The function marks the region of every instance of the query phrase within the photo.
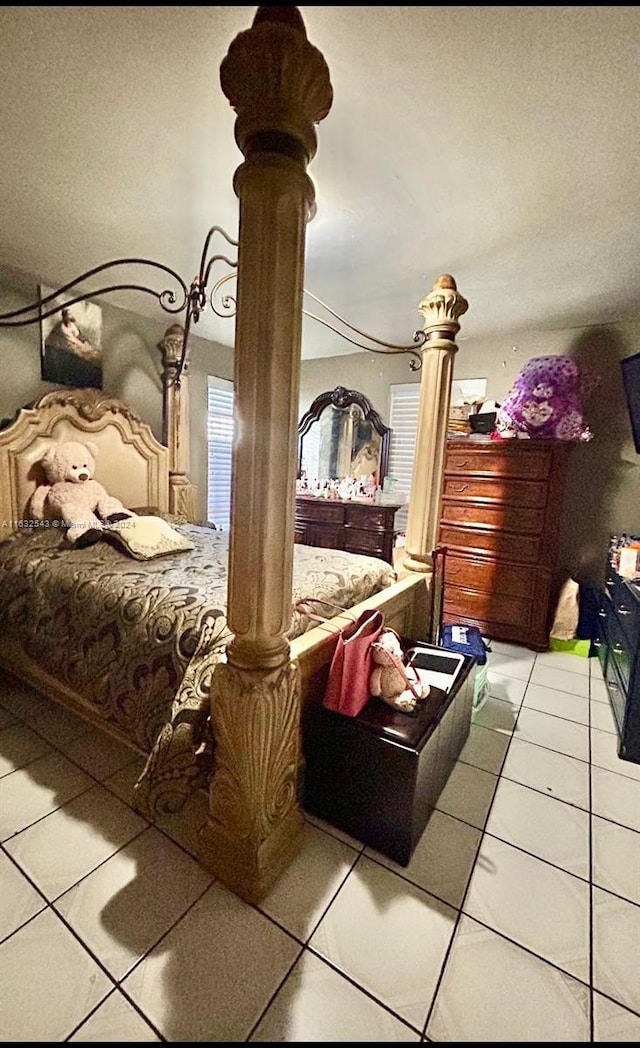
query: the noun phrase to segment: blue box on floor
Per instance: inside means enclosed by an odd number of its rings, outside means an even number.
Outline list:
[[[473,702],[473,709],[479,709],[488,695],[489,685],[487,673],[487,656],[488,648],[478,627],[454,624],[446,624],[442,627],[441,636],[441,646],[447,649],[469,655],[475,658],[477,665]]]
[[[487,660],[487,654],[488,648],[483,639],[481,632],[478,627],[455,624],[446,624],[442,627],[440,645],[448,650],[456,651],[474,657],[478,665],[484,665]]]

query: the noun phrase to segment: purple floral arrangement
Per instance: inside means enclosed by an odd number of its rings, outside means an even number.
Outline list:
[[[498,410],[496,420],[496,434],[502,437],[514,437],[523,432],[530,437],[552,439],[588,441],[594,437],[583,416],[582,398],[588,391],[587,386],[595,384],[590,380],[585,380],[576,361],[564,354],[531,358],[523,367],[514,384]]]

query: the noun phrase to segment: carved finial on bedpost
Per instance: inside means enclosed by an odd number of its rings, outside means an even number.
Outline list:
[[[289,149],[303,151],[307,163],[316,153],[318,139],[313,126],[326,117],[331,107],[333,96],[328,67],[320,51],[308,41],[303,19],[295,6],[258,6],[252,27],[235,37],[220,68],[221,88],[236,112],[235,139],[245,157],[264,149],[264,134],[290,138]]]
[[[405,568],[413,571],[430,572],[432,567],[432,553],[438,542],[450,398],[454,356],[458,349],[455,339],[460,328],[459,319],[468,309],[468,303],[458,291],[455,279],[448,273],[437,278],[431,290],[420,303],[418,308],[425,318],[424,329],[426,339],[421,349],[422,359],[420,402],[410,504],[408,513]]]
[[[468,303],[458,292],[455,279],[450,274],[443,274],[435,281],[431,290],[420,303],[418,308],[426,320],[423,326],[428,341],[435,338],[447,338],[453,341],[460,328],[458,320],[468,309]]]
[[[222,882],[253,903],[259,900],[288,863],[302,841],[303,820],[298,801],[301,763],[300,678],[287,635],[291,622],[303,290],[306,225],[315,208],[315,189],[306,169],[317,148],[315,125],[327,115],[333,100],[329,72],[322,54],[308,41],[302,17],[296,7],[258,7],[252,27],[235,37],[220,68],[221,87],[236,113],[235,139],[245,158],[233,177],[240,208],[234,367],[234,400],[241,423],[234,445],[227,617],[232,636],[225,661],[215,666],[212,681],[211,715],[216,743],[215,771],[210,796],[210,819],[202,835],[205,862]],[[265,376],[278,376],[278,381],[265,381]]]
[[[188,358],[185,359],[179,384],[176,380],[183,350],[184,328],[176,322],[168,328],[158,346],[162,354],[163,368],[163,440],[169,451],[169,512],[184,517],[191,523],[197,520],[197,489],[190,480],[189,392],[188,369]]]

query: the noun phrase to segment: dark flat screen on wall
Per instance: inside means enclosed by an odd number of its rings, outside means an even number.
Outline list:
[[[640,453],[640,352],[621,360],[622,376],[636,452]]]

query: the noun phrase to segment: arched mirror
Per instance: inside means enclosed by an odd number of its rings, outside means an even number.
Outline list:
[[[373,475],[378,486],[382,487],[387,471],[391,430],[385,425],[367,397],[357,391],[338,386],[333,390],[322,393],[315,399],[299,423],[298,477],[311,482],[352,478],[356,481]]]

